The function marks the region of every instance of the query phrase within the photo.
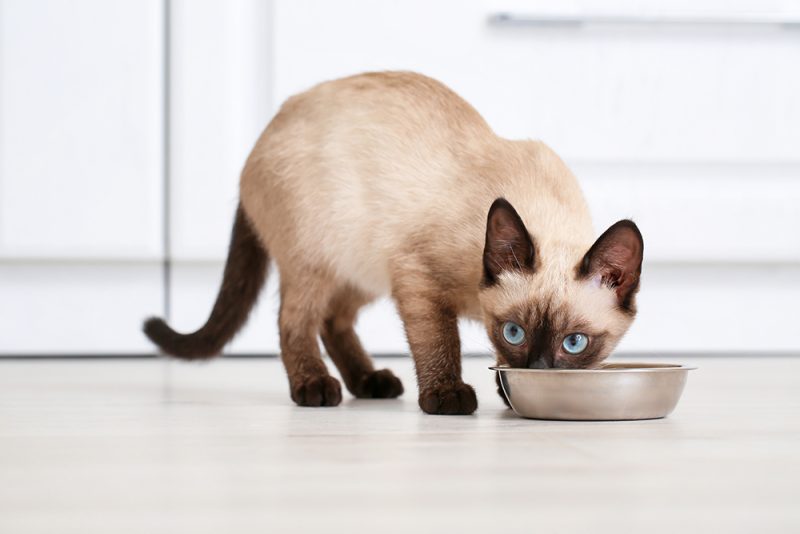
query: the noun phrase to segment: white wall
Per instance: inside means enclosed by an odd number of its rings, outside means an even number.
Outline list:
[[[320,81],[365,70],[415,69],[443,80],[473,103],[498,132],[509,137],[540,137],[562,154],[582,181],[599,230],[619,218],[634,217],[645,235],[646,255],[639,318],[620,349],[630,351],[799,350],[800,340],[788,335],[797,323],[793,307],[800,289],[800,161],[800,29],[761,22],[788,19],[800,12],[799,2],[537,2],[482,0],[401,1],[249,0],[172,0],[170,12],[168,144],[163,142],[163,3],[154,1],[76,2],[69,11],[58,2],[2,0],[0,114],[0,324],[15,325],[0,340],[0,352],[150,350],[138,332],[138,318],[162,311],[160,263],[167,253],[172,265],[170,296],[173,323],[178,329],[193,330],[206,318],[218,285],[237,196],[238,172],[258,133],[283,99]],[[502,10],[524,19],[541,15],[632,16],[658,12],[707,22],[703,24],[492,25],[487,19]],[[248,327],[230,348],[236,352],[277,352],[275,275]],[[377,352],[405,352],[401,327],[389,302],[366,309],[358,326],[368,348]],[[93,327],[75,326],[73,337],[48,332],[69,331],[80,296],[96,293],[121,304],[111,305],[96,296],[83,303],[96,312]],[[465,351],[487,351],[487,339],[476,325],[464,328]],[[69,307],[47,297],[26,298],[25,285],[50,287]],[[164,244],[160,209],[165,189],[169,196],[168,241]],[[111,333],[104,344],[93,341],[97,327]],[[132,290],[140,278],[149,280],[146,291]],[[708,23],[721,17],[742,22]]]

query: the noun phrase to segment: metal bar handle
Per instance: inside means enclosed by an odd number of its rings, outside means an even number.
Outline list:
[[[776,14],[743,14],[739,15],[729,14],[644,14],[640,15],[596,14],[557,15],[545,14],[529,14],[510,12],[499,12],[489,15],[488,20],[490,25],[502,27],[578,27],[588,25],[648,25],[671,26],[731,26],[764,27],[773,26],[791,29],[800,29],[800,15]]]

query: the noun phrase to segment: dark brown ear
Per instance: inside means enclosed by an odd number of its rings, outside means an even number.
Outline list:
[[[503,198],[499,198],[494,201],[489,211],[487,220],[485,245],[483,257],[484,271],[483,284],[488,286],[494,284],[497,278],[503,271],[512,270],[522,271],[534,269],[534,258],[535,254],[533,241],[518,213],[508,201]]]
[[[579,267],[579,277],[590,278],[598,277],[598,282],[602,284],[615,289],[620,306],[624,309],[633,310],[633,298],[638,289],[644,248],[642,235],[633,221],[627,220],[620,220],[607,229],[597,240],[585,255]]]

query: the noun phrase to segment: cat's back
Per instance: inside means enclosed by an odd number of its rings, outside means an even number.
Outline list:
[[[316,119],[326,116],[334,120],[348,116],[358,118],[366,112],[370,113],[369,120],[379,122],[388,121],[395,127],[419,129],[421,120],[438,121],[442,123],[427,125],[461,129],[464,133],[473,132],[483,136],[490,132],[488,125],[476,110],[455,92],[439,81],[418,73],[406,71],[386,71],[382,72],[369,72],[320,83],[306,91],[289,98],[283,105],[279,114],[285,114],[294,118],[301,118],[308,112]]]
[[[384,293],[390,288],[390,258],[425,241],[445,243],[441,257],[461,258],[479,267],[486,213],[492,201],[501,195],[522,206],[522,214],[534,228],[547,229],[572,208],[569,196],[551,210],[557,191],[578,187],[570,173],[559,170],[560,160],[546,157],[550,152],[535,143],[507,141],[496,136],[475,109],[441,82],[408,71],[363,74],[323,83],[287,100],[255,146],[241,177],[241,202],[277,263],[294,268],[313,257],[358,287],[374,293]],[[536,162],[555,164],[541,167]]]
[[[335,162],[344,156],[353,160],[368,160],[375,156],[384,157],[397,153],[431,157],[442,153],[442,147],[458,151],[466,146],[482,145],[495,136],[487,123],[471,105],[442,83],[429,77],[414,72],[389,71],[365,73],[321,83],[288,99],[268,127],[259,145],[264,150],[280,154],[298,150],[313,150]]]
[[[245,172],[242,185],[255,181],[259,187],[270,187],[296,197],[310,192],[317,195],[335,192],[340,202],[363,199],[366,194],[375,203],[387,189],[392,189],[394,201],[400,200],[394,195],[406,192],[419,203],[418,188],[425,187],[430,193],[453,186],[453,177],[457,175],[462,187],[469,178],[464,171],[498,139],[481,116],[471,105],[442,83],[423,75],[411,72],[390,71],[361,74],[322,83],[288,99],[263,133],[252,153],[247,167],[255,167],[251,173]],[[395,201],[394,206],[401,209],[401,204]]]
[[[331,263],[347,263],[336,270],[353,272],[375,291],[389,286],[385,266],[386,251],[397,247],[398,228],[410,230],[422,214],[433,212],[454,190],[465,194],[470,182],[479,187],[480,178],[465,172],[471,160],[498,139],[475,109],[443,84],[426,76],[409,72],[381,72],[363,74],[326,82],[288,99],[258,141],[243,172],[241,184],[242,204],[276,257],[292,255],[293,251],[313,246]]]

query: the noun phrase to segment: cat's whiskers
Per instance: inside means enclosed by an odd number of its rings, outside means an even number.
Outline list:
[[[515,254],[514,249],[509,243],[507,246],[511,252],[518,269],[522,270],[522,266],[519,261]]]

